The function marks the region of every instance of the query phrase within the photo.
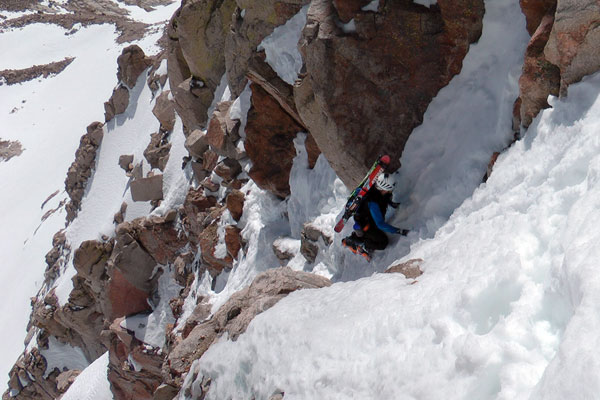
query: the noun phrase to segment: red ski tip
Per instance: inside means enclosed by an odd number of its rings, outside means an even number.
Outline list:
[[[388,164],[390,163],[391,159],[389,155],[384,155],[380,157],[380,161],[383,163]]]

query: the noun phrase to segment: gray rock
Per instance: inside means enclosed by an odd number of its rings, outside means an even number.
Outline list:
[[[163,176],[161,174],[146,178],[137,179],[131,182],[131,194],[134,201],[146,201],[159,200],[163,199],[163,193],[162,189],[163,181]]]

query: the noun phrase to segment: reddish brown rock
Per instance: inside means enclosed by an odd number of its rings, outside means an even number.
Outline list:
[[[227,252],[230,257],[235,260],[237,257],[239,252],[242,247],[241,229],[233,225],[228,225],[225,229],[225,241]]]
[[[155,107],[154,105],[152,112],[160,123],[161,129],[168,132],[172,131],[174,127],[176,118],[175,117],[175,110],[173,102],[169,99],[170,91],[163,91],[156,99]]]
[[[390,267],[384,273],[400,273],[404,275],[408,279],[415,279],[422,275],[423,273],[420,267],[424,261],[421,259],[412,259],[403,263],[397,264]]]
[[[547,101],[549,95],[559,96],[560,72],[558,67],[547,61],[544,55],[544,50],[552,29],[554,20],[553,16],[549,14],[544,17],[538,27],[531,39],[526,50],[522,74],[519,80],[520,97],[521,101],[520,112],[521,125],[527,128],[538,113],[543,109],[551,107]]]
[[[103,339],[109,349],[108,379],[111,384],[111,390],[116,400],[152,400],[154,392],[162,384],[161,369],[163,356],[160,348],[154,348],[145,344],[137,339],[132,333],[121,326],[123,318],[118,318],[111,324],[109,330],[103,332]]]
[[[568,86],[573,83],[580,81],[584,76],[592,74],[600,70],[600,4],[594,0],[561,0],[557,5],[554,24],[544,52],[546,59],[560,68],[561,77],[560,92],[561,96],[566,95]]]
[[[284,198],[290,194],[289,181],[289,176],[293,160],[296,154],[293,139],[304,129],[294,121],[268,93],[258,85],[254,84],[250,86],[252,90],[252,105],[248,113],[245,145],[247,154],[252,162],[252,167],[248,175],[262,188],[269,191],[279,197]]]
[[[301,83],[295,87],[295,99],[299,113],[318,145],[337,174],[348,187],[355,187],[373,162],[374,154],[386,152],[392,156],[392,168],[397,168],[405,144],[413,129],[422,123],[423,115],[430,102],[445,85],[459,72],[470,44],[478,40],[481,34],[484,5],[483,0],[441,0],[431,7],[425,7],[411,2],[382,0],[377,13],[360,11],[353,17],[357,31],[345,34],[337,25],[338,15],[330,0],[312,0],[300,45],[307,72]]]
[[[199,244],[201,251],[202,260],[207,266],[209,271],[213,277],[218,275],[221,271],[232,268],[233,263],[233,259],[230,254],[219,255],[215,254],[217,246],[219,243],[219,236],[218,232],[220,215],[215,219],[199,233]]]
[[[202,159],[203,160],[202,164],[203,168],[207,171],[212,172],[216,166],[218,161],[219,155],[213,151],[209,149],[204,152]]]
[[[211,222],[210,217],[210,209],[216,205],[216,198],[213,196],[206,196],[203,188],[193,189],[195,188],[190,188],[186,196],[182,209],[182,215],[181,219],[185,230],[193,243],[198,243],[200,234],[205,227]]]
[[[245,195],[241,191],[233,189],[227,196],[226,199],[226,206],[234,220],[239,221],[243,213],[243,208],[245,200]]]
[[[370,3],[371,0],[333,0],[333,4],[341,21],[347,24],[355,15],[361,11],[361,8]]]
[[[240,174],[242,170],[240,163],[236,160],[231,158],[226,158],[219,162],[214,169],[214,173],[220,177],[226,182],[230,182]]]
[[[108,284],[107,294],[108,298],[108,304],[110,304],[110,309],[106,315],[108,320],[113,320],[114,318],[126,316],[142,312],[151,310],[148,301],[149,293],[137,288],[128,281],[120,270],[115,268],[112,273],[112,276]]]
[[[520,0],[519,2],[524,15],[526,16],[526,26],[530,35],[533,36],[544,16],[549,14],[553,15],[556,8],[557,0]]]
[[[130,88],[134,87],[139,76],[142,72],[152,64],[152,58],[146,57],[142,49],[136,45],[130,45],[123,50],[121,55],[117,58],[118,68],[117,77],[120,82],[122,82]]]
[[[231,101],[226,101],[218,104],[210,119],[206,135],[206,139],[210,145],[211,149],[219,155],[232,158],[236,158],[237,154],[236,143],[239,138],[238,132],[240,124],[239,120],[232,121],[229,115],[229,110],[232,103]]]

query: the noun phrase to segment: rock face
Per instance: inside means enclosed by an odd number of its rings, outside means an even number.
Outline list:
[[[319,288],[331,285],[329,280],[320,276],[304,272],[294,271],[287,267],[269,270],[257,276],[250,286],[234,294],[210,319],[195,326],[186,338],[176,344],[170,353],[165,364],[165,372],[176,386],[180,386],[182,382],[182,375],[188,371],[192,362],[200,357],[217,338],[226,333],[231,340],[236,340],[246,329],[251,320],[258,314],[268,309],[290,293],[296,290],[310,288]]]
[[[248,174],[260,187],[282,198],[288,196],[290,192],[289,183],[289,176],[293,159],[297,154],[292,140],[304,129],[286,113],[276,100],[258,85],[254,83],[250,85],[252,92],[252,105],[248,113],[246,128],[246,152],[252,163],[252,167]]]
[[[134,201],[146,201],[159,200],[163,199],[162,185],[163,183],[163,175],[154,175],[154,176],[146,178],[137,179],[131,182],[131,194]]]
[[[146,57],[142,49],[136,45],[130,45],[123,50],[121,55],[117,58],[118,68],[117,77],[119,81],[124,83],[130,89],[134,87],[139,76],[142,72],[152,64],[152,58]]]
[[[235,0],[188,0],[183,2],[180,8],[173,17],[169,29],[169,52],[168,63],[170,86],[173,92],[176,110],[182,118],[184,125],[188,131],[204,127],[207,120],[207,111],[212,102],[214,91],[220,83],[222,76],[225,72],[225,61],[224,54],[225,38],[228,31],[235,4]]]
[[[356,30],[345,34],[337,24],[338,14],[331,0],[313,0],[310,6],[301,42],[301,50],[306,66],[307,75],[295,89],[296,105],[302,118],[335,171],[348,187],[354,187],[379,153],[387,152],[393,157],[392,169],[399,166],[397,161],[412,130],[422,122],[423,115],[430,101],[460,70],[469,45],[481,36],[484,5],[482,0],[443,0],[428,8],[411,2],[381,0],[377,12],[359,11],[353,15]]]
[[[68,222],[72,221],[77,214],[84,194],[87,181],[92,176],[92,170],[95,164],[96,154],[103,137],[103,124],[100,122],[94,122],[87,127],[87,133],[81,138],[79,147],[75,155],[75,160],[69,168],[65,182],[65,188],[71,200],[66,206],[67,216],[66,218]]]
[[[105,121],[107,122],[114,118],[115,115],[125,112],[129,103],[129,91],[126,86],[120,85],[114,89],[111,97],[108,102],[104,102],[105,116]]]
[[[560,68],[561,77],[560,94],[566,96],[568,85],[579,81],[585,76],[600,70],[600,4],[593,0],[559,0],[557,5],[554,24],[544,51],[546,59]]]
[[[549,107],[547,100],[549,95],[559,96],[560,72],[558,67],[545,59],[544,52],[544,47],[548,40],[553,25],[554,19],[551,14],[547,14],[541,21],[537,29],[531,39],[526,50],[522,74],[519,80],[520,96],[521,100],[519,114],[522,126],[526,128],[530,125],[533,119],[541,110]]]
[[[237,6],[231,22],[231,29],[227,35],[225,47],[225,56],[229,86],[233,95],[238,96],[244,89],[246,82],[245,76],[248,69],[248,64],[256,48],[265,37],[272,33],[275,27],[283,24],[298,12],[303,5],[308,4],[309,0],[236,0]]]
[[[169,132],[173,130],[175,123],[175,109],[173,103],[169,98],[171,92],[167,90],[162,92],[156,99],[155,105],[152,111],[156,118],[159,120],[160,124],[161,130]]]

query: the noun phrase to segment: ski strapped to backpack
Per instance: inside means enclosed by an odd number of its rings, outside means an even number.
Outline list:
[[[391,160],[389,155],[381,155],[373,165],[365,177],[356,189],[352,192],[347,201],[343,215],[334,228],[335,232],[341,232],[349,218],[353,216],[358,209],[363,199],[366,195],[373,185],[379,174],[383,172],[388,166]]]

